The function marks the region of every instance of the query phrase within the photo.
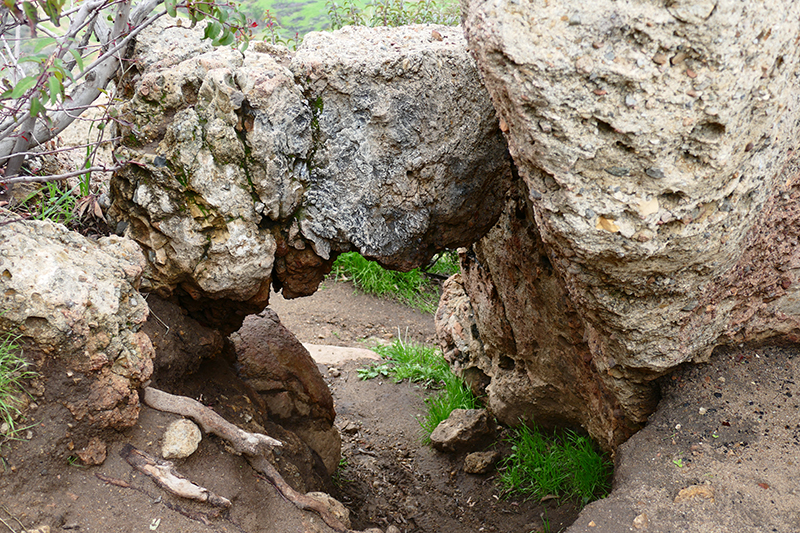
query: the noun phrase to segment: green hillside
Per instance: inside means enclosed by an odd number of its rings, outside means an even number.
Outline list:
[[[265,19],[264,14],[268,11],[277,21],[287,35],[294,35],[297,31],[301,36],[311,31],[317,31],[326,29],[331,25],[325,0],[297,0],[293,1],[279,0],[250,0],[241,4],[243,12],[261,24]],[[363,5],[364,1],[359,3]]]
[[[412,22],[432,22],[450,24],[458,24],[459,0],[298,0],[294,1],[278,0],[246,0],[240,4],[242,11],[249,17],[259,23],[262,30],[271,22],[277,22],[280,29],[278,33],[284,38],[292,39],[297,34],[300,38],[308,32],[330,29],[332,25],[329,10],[333,5],[337,7],[341,23],[352,23],[352,19],[359,18],[364,25],[383,24],[393,25]],[[376,22],[377,18],[384,22]]]

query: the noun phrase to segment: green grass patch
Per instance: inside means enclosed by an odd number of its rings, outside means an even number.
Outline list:
[[[434,282],[420,269],[414,269],[408,272],[400,272],[387,270],[380,266],[377,262],[368,260],[356,252],[347,252],[338,256],[333,265],[331,275],[336,279],[342,281],[352,280],[355,285],[363,292],[381,297],[392,297],[404,304],[427,313],[434,313],[437,307],[440,295],[438,284]]]
[[[8,333],[0,342],[0,425],[4,430],[0,437],[0,442],[15,438],[16,434],[22,429],[17,426],[17,422],[21,414],[19,408],[20,402],[18,398],[21,394],[25,394],[23,386],[23,381],[35,376],[35,372],[28,370],[28,363],[19,354],[20,349],[16,342],[18,338]]]
[[[606,456],[597,450],[595,444],[587,437],[568,431],[561,434],[548,435],[535,425],[523,425],[512,430],[511,436],[508,440],[512,448],[512,453],[502,461],[499,481],[508,494],[516,494],[539,499],[549,495],[561,498],[574,498],[584,505],[607,494],[610,489],[610,478],[613,468],[612,464]]]
[[[357,370],[360,378],[369,379],[380,376],[387,377],[391,376],[396,383],[407,379],[412,382],[423,382],[427,387],[439,389],[435,394],[425,400],[426,412],[419,420],[423,435],[423,442],[428,443],[432,432],[440,422],[447,419],[454,409],[472,409],[480,407],[480,403],[466,384],[457,376],[453,374],[441,351],[435,348],[396,339],[391,345],[372,348],[387,362]]]
[[[420,425],[423,431],[425,444],[430,442],[430,435],[438,425],[449,417],[454,409],[475,409],[481,407],[479,399],[475,397],[471,390],[459,377],[452,375],[443,382],[443,388],[433,396],[425,400],[426,406],[426,413],[420,420]]]

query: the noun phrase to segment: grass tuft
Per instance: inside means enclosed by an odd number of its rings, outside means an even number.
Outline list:
[[[377,262],[368,260],[356,252],[347,252],[338,256],[333,265],[331,275],[338,280],[352,280],[359,289],[366,293],[382,297],[392,297],[404,304],[427,313],[433,313],[437,308],[440,292],[437,284],[431,281],[426,274],[419,269],[414,269],[409,272],[400,272],[383,269]]]
[[[420,425],[424,434],[423,442],[430,443],[430,435],[438,425],[449,417],[454,409],[475,409],[481,407],[479,399],[475,397],[470,388],[457,376],[452,374],[445,380],[443,389],[433,396],[425,400],[427,411],[424,417],[420,418]]]
[[[19,347],[16,343],[18,338],[8,333],[0,342],[0,426],[4,426],[4,432],[0,435],[0,439],[5,440],[13,439],[21,428],[17,427],[16,423],[20,415],[18,395],[25,393],[22,384],[23,380],[35,377],[35,372],[27,370],[28,364],[19,354]]]
[[[427,413],[419,421],[423,434],[423,442],[427,444],[430,440],[430,435],[439,423],[448,418],[454,409],[472,409],[480,407],[480,403],[471,390],[459,377],[453,374],[439,349],[409,342],[396,338],[392,345],[373,348],[387,363],[374,364],[367,368],[357,370],[361,379],[369,379],[381,375],[385,377],[389,375],[398,383],[406,379],[412,382],[423,382],[427,387],[440,389],[437,393],[425,400]]]
[[[560,435],[547,435],[537,426],[522,425],[513,429],[509,442],[512,447],[512,453],[501,462],[500,484],[505,488],[508,494],[518,494],[533,498],[541,498],[548,496],[575,498],[583,505],[608,494],[610,487],[610,476],[612,472],[612,465],[609,459],[597,450],[593,442],[587,437],[568,431]]]

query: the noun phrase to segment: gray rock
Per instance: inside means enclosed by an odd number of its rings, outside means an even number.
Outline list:
[[[488,451],[484,452],[473,452],[464,457],[464,471],[469,474],[484,474],[490,471],[500,458],[500,453],[496,451]]]
[[[313,167],[306,196],[307,218],[299,225],[305,236],[317,245],[317,253],[326,248],[347,249],[352,244],[362,253],[403,271],[428,260],[437,249],[465,245],[493,224],[511,177],[505,148],[494,111],[469,54],[460,28],[424,25],[391,28],[348,27],[336,32],[310,33],[292,60],[292,69],[300,79],[318,122]],[[430,39],[434,29],[443,39]]]
[[[137,290],[145,265],[141,251],[133,241],[115,236],[91,240],[50,221],[25,221],[6,211],[0,211],[0,324],[0,331],[18,333],[26,356],[42,374],[49,401],[61,401],[84,428],[128,427],[135,423],[139,412],[138,388],[152,373],[153,348],[148,337],[139,330],[149,314],[147,304]]]
[[[236,329],[245,315],[260,311],[267,303],[271,282],[289,298],[314,292],[336,252],[356,249],[390,266],[406,270],[425,263],[436,251],[469,243],[493,225],[512,178],[507,150],[492,107],[459,28],[424,26],[396,28],[346,28],[338,32],[308,34],[298,52],[255,44],[243,55],[226,47],[210,51],[199,44],[200,32],[156,25],[144,31],[135,51],[136,63],[120,115],[131,127],[123,126],[119,158],[137,162],[116,173],[112,183],[110,218],[145,249],[148,265],[143,288],[177,298],[201,322],[219,325],[228,333]],[[443,39],[429,39],[434,28]]]
[[[480,409],[455,409],[448,418],[440,423],[430,435],[431,445],[436,449],[443,452],[456,452],[473,450],[489,443],[495,435],[494,420],[486,410]]]
[[[162,443],[161,452],[163,459],[182,458],[188,457],[196,451],[202,439],[201,431],[195,423],[187,419],[180,419],[174,421],[168,425],[164,433]]]
[[[531,238],[547,260],[536,265],[517,253],[507,254],[522,262],[502,267],[522,278],[552,271],[554,299],[540,286],[516,295],[497,285],[506,308],[498,314],[512,323],[526,315],[539,329],[524,336],[550,347],[494,350],[493,361],[526,366],[524,374],[482,364],[484,374],[504,375],[516,390],[553,388],[541,411],[556,414],[559,402],[569,407],[564,420],[582,419],[569,386],[577,375],[587,378],[576,392],[591,413],[592,435],[612,448],[643,424],[656,403],[652,380],[686,361],[704,361],[716,343],[788,333],[797,327],[796,268],[780,258],[777,248],[794,256],[796,244],[786,243],[783,234],[797,222],[793,209],[783,213],[796,183],[793,146],[800,131],[800,93],[795,89],[800,68],[800,51],[796,45],[800,4],[789,1],[627,3],[624,9],[611,0],[586,5],[576,0],[553,2],[546,6],[506,1],[472,0],[464,3],[464,27],[487,88],[508,131],[509,147],[532,199],[520,215],[536,224]],[[579,347],[562,376],[548,363],[559,360],[552,340],[566,329],[566,344]],[[756,257],[782,261],[780,268],[745,269]],[[496,397],[516,398],[495,382],[489,387]],[[567,13],[580,13],[581,25],[569,24]],[[538,299],[543,307],[523,311],[527,304]],[[505,252],[498,247],[493,254],[499,265]],[[481,336],[491,328],[476,319]],[[478,316],[482,304],[477,296],[472,302]],[[589,209],[598,216],[590,221],[583,216]]]

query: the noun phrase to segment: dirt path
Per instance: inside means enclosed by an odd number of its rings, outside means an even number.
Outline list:
[[[365,381],[359,379],[356,370],[373,362],[368,360],[355,360],[339,365],[320,365],[335,399],[338,426],[343,436],[343,467],[337,477],[338,497],[352,510],[355,527],[364,528],[373,525],[383,528],[393,524],[403,532],[461,533],[466,531],[516,533],[542,530],[542,514],[549,520],[553,532],[568,525],[578,516],[573,506],[544,506],[534,503],[502,498],[493,473],[476,477],[463,472],[463,455],[442,454],[420,443],[420,427],[416,417],[424,412],[424,399],[431,393],[417,385],[376,379]],[[359,293],[351,284],[326,282],[324,289],[310,297],[291,300],[273,298],[271,305],[286,326],[304,343],[363,347],[372,340],[391,341],[399,332],[404,340],[436,345],[433,317],[398,304]]]

